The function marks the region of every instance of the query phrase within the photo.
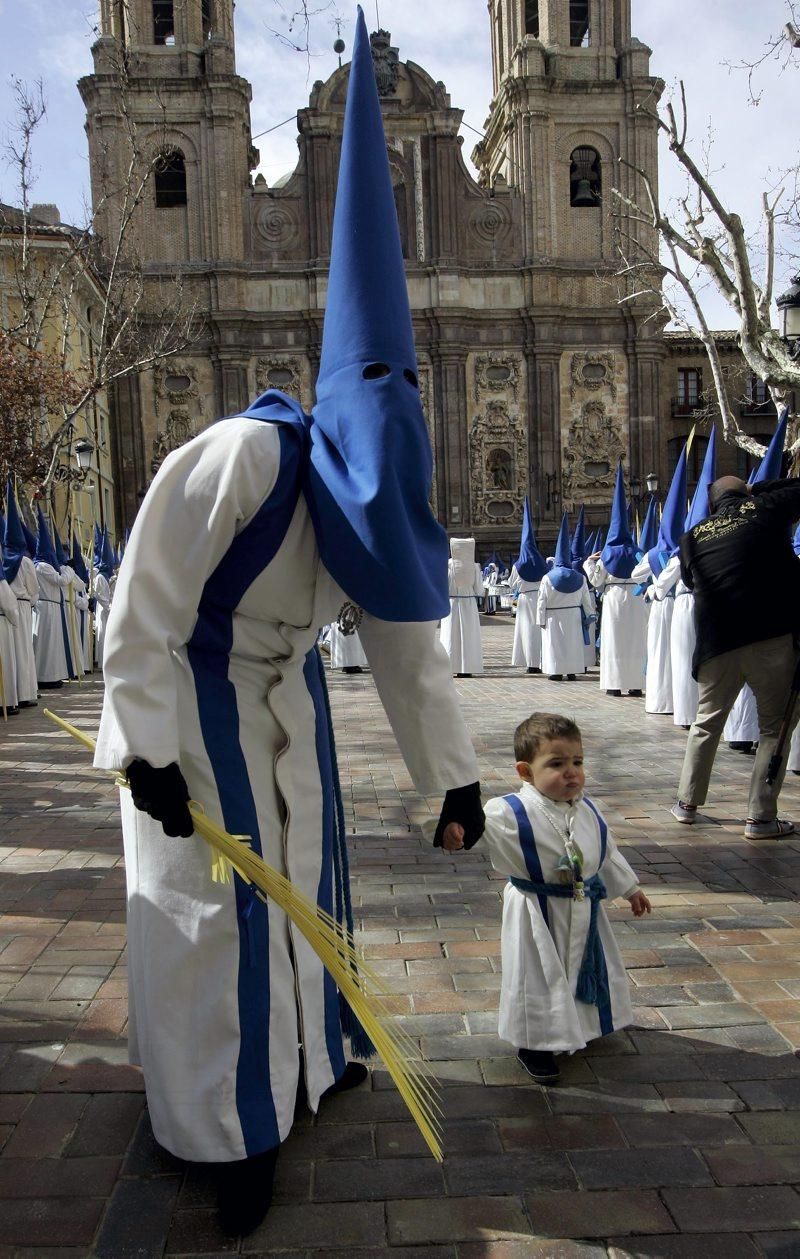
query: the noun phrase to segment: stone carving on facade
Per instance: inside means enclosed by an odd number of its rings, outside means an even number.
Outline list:
[[[391,34],[382,29],[370,34],[370,41],[374,68],[379,97],[388,97],[395,93],[397,86],[399,74],[399,55],[398,48],[391,46]]]
[[[572,503],[607,503],[613,490],[618,460],[626,455],[626,441],[620,423],[607,413],[604,402],[592,399],[584,404],[579,415],[573,420],[568,431],[562,459],[562,490],[565,507]]]
[[[165,402],[171,407],[189,408],[192,404],[198,405],[200,396],[196,365],[170,358],[153,369],[153,401],[154,415],[158,417]]]
[[[480,204],[472,213],[470,217],[470,227],[473,233],[482,241],[487,244],[496,245],[504,241],[511,229],[511,216],[508,208],[494,200],[488,200]]]
[[[187,406],[171,409],[168,415],[165,429],[157,431],[152,444],[153,456],[151,462],[151,470],[154,475],[168,454],[180,447],[196,435],[197,427],[193,422]]]
[[[267,203],[260,208],[255,217],[255,230],[268,247],[284,249],[290,245],[294,244],[298,235],[298,223],[291,211],[284,205],[273,203]]]
[[[434,515],[438,515],[438,491],[435,462],[436,456],[435,430],[433,412],[432,376],[429,363],[418,362],[418,384],[421,403],[433,454],[434,464],[429,502]]]
[[[526,433],[518,411],[510,409],[506,400],[490,400],[482,413],[474,416],[469,435],[470,461],[470,486],[472,505],[472,519],[475,524],[493,524],[506,523],[521,516],[527,485]]]
[[[294,356],[271,355],[273,356],[260,356],[256,361],[256,390],[259,395],[269,389],[274,388],[295,398],[302,403],[302,365],[300,359]]]
[[[570,371],[570,397],[574,399],[578,390],[587,389],[594,391],[601,389],[608,389],[611,399],[616,400],[615,367],[614,354],[610,352],[588,351],[574,353],[571,358]]]
[[[518,403],[519,377],[519,360],[517,355],[500,352],[490,352],[476,356],[474,371],[474,401],[479,402],[483,393],[512,394],[514,403]]]

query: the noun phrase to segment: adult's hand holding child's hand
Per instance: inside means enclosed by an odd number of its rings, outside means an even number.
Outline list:
[[[464,850],[464,828],[458,823],[452,822],[446,826],[442,836],[442,848],[448,852],[454,852]]]

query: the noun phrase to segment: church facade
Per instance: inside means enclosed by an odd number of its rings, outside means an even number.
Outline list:
[[[668,350],[650,298],[620,303],[616,233],[644,230],[629,221],[610,190],[635,194],[638,167],[657,184],[657,130],[646,109],[656,105],[662,84],[649,73],[649,51],[631,32],[630,0],[489,0],[494,93],[484,135],[473,154],[477,181],[464,163],[459,132],[462,115],[441,83],[395,48],[385,30],[371,36],[415,327],[420,385],[434,453],[433,507],[450,534],[474,534],[481,554],[517,545],[525,493],[529,493],[544,545],[555,536],[562,509],[585,503],[590,524],[605,522],[618,457],[634,477],[668,473],[668,416],[662,416]],[[166,454],[219,416],[236,412],[267,387],[281,388],[311,407],[319,356],[339,147],[349,66],[315,85],[297,116],[299,156],[295,171],[273,188],[251,174],[258,162],[250,134],[250,85],[236,74],[232,0],[103,0],[101,36],[93,47],[94,73],[79,82],[85,104],[95,205],[105,187],[122,176],[132,119],[140,139],[164,155],[135,219],[135,245],[146,275],[145,304],[155,320],[164,286],[178,273],[203,325],[199,339],[165,366],[120,385],[114,399],[119,520],[129,525],[148,482]],[[120,66],[124,67],[125,109],[120,106]],[[102,214],[119,212],[110,197]]]

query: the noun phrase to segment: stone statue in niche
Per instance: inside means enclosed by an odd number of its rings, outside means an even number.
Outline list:
[[[518,403],[518,396],[520,373],[518,356],[500,352],[489,352],[476,356],[474,372],[474,397],[476,402],[480,401],[482,395],[487,393],[512,395],[514,403]]]
[[[488,402],[484,411],[474,417],[469,434],[470,464],[470,486],[472,519],[475,524],[490,524],[502,519],[521,518],[527,479],[527,455],[526,432],[517,410],[511,411],[507,402],[493,399]]]

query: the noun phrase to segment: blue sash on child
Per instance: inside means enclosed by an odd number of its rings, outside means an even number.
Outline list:
[[[584,880],[583,887],[585,897],[590,900],[590,919],[585,946],[577,981],[575,996],[578,1001],[597,1006],[602,1036],[614,1031],[607,966],[598,927],[599,904],[607,895],[607,890],[598,873]],[[526,865],[531,876],[530,880],[509,876],[509,882],[521,891],[536,894],[546,926],[550,927],[546,898],[575,899],[572,885],[545,883],[530,819],[522,801],[518,795],[512,794],[504,797],[514,813],[517,822],[521,846]],[[595,815],[599,826],[601,847],[600,867],[605,859],[607,847],[607,824],[591,801],[584,797],[585,802]]]

